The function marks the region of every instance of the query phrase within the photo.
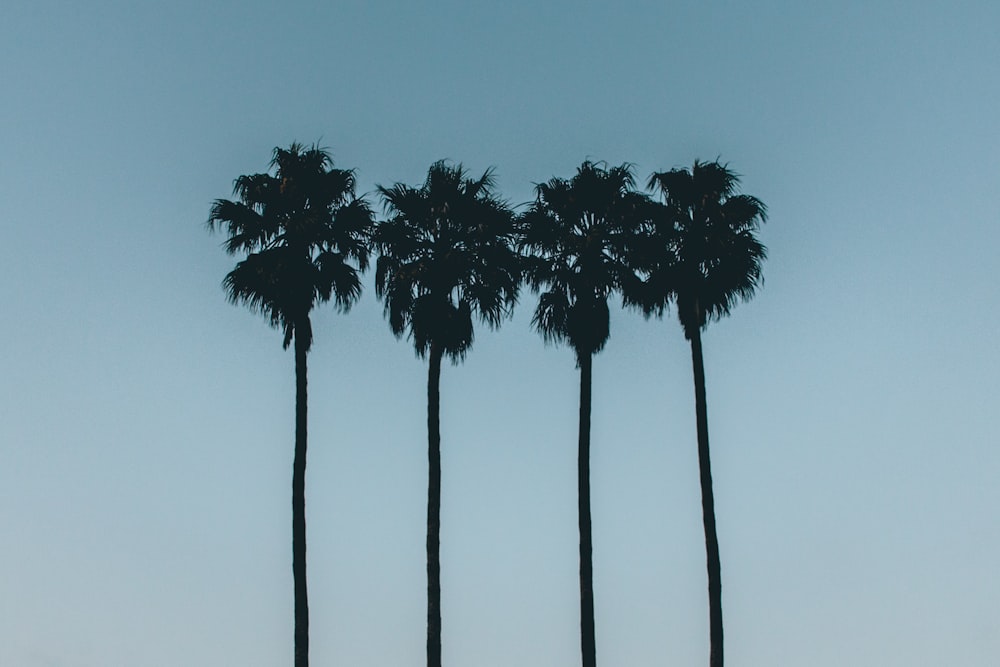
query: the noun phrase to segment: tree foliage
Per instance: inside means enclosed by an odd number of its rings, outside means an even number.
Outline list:
[[[225,231],[229,237],[224,245],[229,254],[248,254],[225,278],[223,283],[231,302],[244,304],[266,316],[271,324],[282,331],[286,349],[295,336],[301,336],[308,350],[313,339],[309,315],[315,305],[332,300],[345,312],[361,295],[360,272],[368,268],[368,240],[372,223],[372,213],[366,201],[355,196],[355,177],[352,170],[335,169],[329,152],[315,146],[308,148],[294,142],[288,149],[275,148],[271,165],[273,172],[241,176],[234,183],[234,200],[219,199],[214,202],[208,222],[209,229]]]
[[[766,222],[767,210],[763,202],[752,196],[738,193],[739,176],[719,162],[695,162],[691,169],[676,169],[652,174],[648,186],[659,193],[663,203],[644,227],[643,240],[634,246],[632,261],[643,276],[642,283],[633,283],[626,293],[626,300],[642,309],[647,315],[662,314],[671,301],[675,302],[686,337],[690,339],[695,329],[703,329],[709,322],[727,315],[738,301],[750,299],[762,282],[762,266],[767,250],[755,237],[761,223]]]
[[[540,296],[531,322],[548,342],[567,341],[579,358],[601,351],[609,337],[609,296],[634,282],[636,277],[628,261],[638,225],[651,214],[651,203],[645,195],[635,191],[631,164],[608,168],[604,163],[585,161],[571,179],[553,178],[536,186],[536,200],[520,219],[521,235],[520,247],[526,258],[525,278],[528,283]]]
[[[376,265],[376,292],[384,301],[384,311],[396,336],[409,335],[419,356],[425,356],[432,344],[440,345],[443,353],[456,360],[464,358],[474,340],[473,315],[477,315],[491,327],[497,327],[516,302],[520,281],[520,261],[514,249],[515,231],[511,209],[495,194],[492,172],[487,170],[480,178],[470,178],[460,164],[453,166],[443,160],[432,165],[422,186],[416,188],[401,184],[378,188],[388,219],[379,223],[373,238],[379,255]]]

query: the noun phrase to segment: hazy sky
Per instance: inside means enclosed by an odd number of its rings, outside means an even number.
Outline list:
[[[432,161],[448,157],[478,172],[494,165],[503,194],[515,205],[531,199],[533,183],[571,174],[584,158],[633,163],[639,175],[720,156],[771,209],[761,237],[770,250],[763,291],[705,334],[709,413],[722,563],[727,658],[733,667],[933,667],[995,664],[1000,650],[1000,387],[998,262],[1000,166],[1000,6],[993,2],[454,2],[8,2],[0,26],[0,665],[18,667],[272,666],[292,663],[291,492],[294,392],[293,357],[261,317],[227,303],[219,282],[234,263],[204,226],[213,199],[230,196],[234,177],[265,170],[274,146],[317,141],[331,149],[338,167],[356,168],[361,192],[398,181],[418,184]],[[575,462],[578,376],[569,350],[546,346],[528,324],[535,297],[525,293],[512,321],[493,333],[481,327],[465,365],[443,368],[443,658],[449,667],[571,667],[579,663]],[[310,367],[310,439],[307,496],[313,664],[415,667],[425,664],[426,367],[385,323],[368,275],[363,299],[349,315],[318,311]],[[690,354],[674,316],[658,322],[616,311],[609,346],[595,361],[592,463],[598,660],[600,664],[636,667],[706,663],[708,618]]]

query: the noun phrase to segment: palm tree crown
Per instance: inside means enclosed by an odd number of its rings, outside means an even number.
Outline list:
[[[234,189],[237,201],[219,199],[214,202],[208,222],[210,229],[223,229],[230,235],[224,246],[229,254],[248,253],[223,280],[231,302],[243,303],[265,315],[275,327],[283,331],[285,348],[297,335],[308,350],[313,339],[309,315],[315,304],[332,300],[345,311],[360,297],[361,287],[358,272],[366,270],[369,256],[367,241],[373,216],[366,201],[355,197],[355,178],[352,170],[335,169],[329,152],[315,146],[308,148],[294,142],[288,149],[275,148],[271,165],[275,172],[242,176],[236,179]]]
[[[676,300],[678,315],[688,340],[696,329],[703,329],[708,322],[726,316],[739,300],[749,300],[762,282],[762,264],[766,257],[766,249],[754,236],[767,216],[766,206],[756,197],[736,193],[739,176],[720,163],[695,161],[691,169],[678,169],[652,174],[648,187],[660,192],[664,205],[647,228],[648,236],[636,247],[638,263],[646,275],[644,285],[627,295],[629,301],[641,307],[646,314],[661,314],[671,300]]]
[[[472,345],[474,336],[472,316],[474,312],[491,327],[496,327],[510,311],[517,298],[520,280],[519,261],[513,249],[514,229],[512,211],[495,195],[492,171],[487,171],[478,179],[468,178],[461,164],[453,166],[439,160],[431,166],[424,184],[418,188],[397,184],[390,188],[378,187],[389,219],[379,224],[374,236],[374,242],[380,254],[376,266],[376,291],[384,300],[384,308],[393,332],[398,336],[409,333],[418,356],[424,357],[433,345],[440,345],[442,353],[456,360],[463,358]]]
[[[547,341],[567,341],[579,358],[601,351],[609,337],[609,310],[607,300],[612,293],[635,279],[625,260],[637,222],[649,209],[650,203],[645,196],[634,191],[634,178],[629,164],[608,168],[603,164],[585,161],[570,180],[555,178],[536,186],[536,200],[521,220],[521,246],[526,255],[526,279],[533,289],[542,292],[531,323]]]

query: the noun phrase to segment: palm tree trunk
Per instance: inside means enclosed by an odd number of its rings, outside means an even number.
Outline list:
[[[705,378],[700,331],[696,326],[690,337],[691,343],[696,405],[698,452],[702,498],[703,520],[707,559],[710,621],[710,667],[723,667],[723,633],[720,554],[716,528],[709,447]]]
[[[578,513],[580,541],[581,641],[583,667],[596,667],[596,652],[593,583],[591,514],[590,503],[590,468],[589,464],[592,368],[593,354],[586,354],[579,357],[580,373],[579,440],[578,449]]]
[[[295,449],[293,465],[292,502],[293,524],[293,569],[294,591],[294,667],[308,667],[308,651],[309,647],[306,560],[305,482],[307,443],[307,342],[305,338],[295,333],[296,411]]]
[[[440,422],[439,418],[440,400],[439,390],[442,354],[441,348],[437,344],[432,344],[430,353],[428,383],[428,460],[429,468],[428,483],[427,528],[426,548],[427,556],[427,667],[440,667],[442,658],[441,635],[440,542],[441,466],[440,461]]]

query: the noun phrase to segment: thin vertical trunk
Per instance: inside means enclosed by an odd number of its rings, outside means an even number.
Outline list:
[[[723,667],[723,631],[720,554],[716,528],[709,447],[705,378],[700,330],[697,326],[690,337],[695,388],[698,450],[703,516],[707,561],[710,621],[710,667]]]
[[[429,466],[428,487],[426,552],[427,556],[427,667],[440,667],[442,658],[441,631],[440,548],[440,512],[441,490],[440,439],[440,423],[439,418],[440,398],[439,391],[442,351],[438,345],[432,344],[430,353],[428,383],[428,462]]]
[[[578,449],[578,511],[580,542],[581,643],[583,667],[596,667],[596,650],[594,608],[590,496],[590,433],[592,368],[593,354],[586,354],[579,357],[580,373],[579,440]]]
[[[309,647],[306,560],[305,481],[307,444],[307,342],[300,337],[297,328],[294,342],[295,350],[296,390],[296,421],[292,492],[293,536],[294,623],[294,667],[308,667],[308,653]]]

